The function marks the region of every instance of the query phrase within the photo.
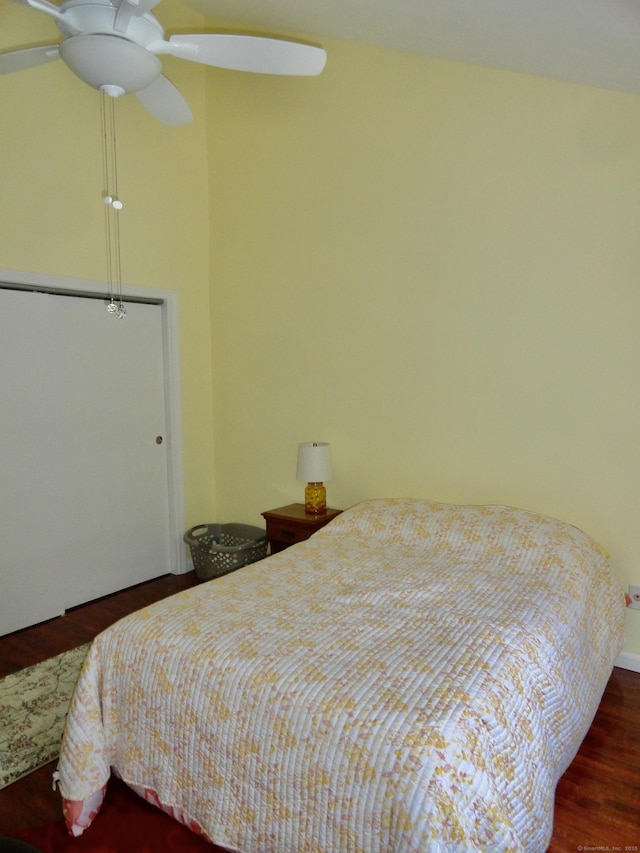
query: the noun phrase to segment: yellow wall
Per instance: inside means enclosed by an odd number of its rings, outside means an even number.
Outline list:
[[[640,582],[636,509],[640,504],[640,404],[637,388],[640,257],[640,98],[333,42],[325,74],[315,79],[270,78],[206,69],[166,57],[165,70],[191,102],[196,121],[182,129],[160,126],[130,97],[118,102],[120,190],[126,206],[122,219],[124,282],[179,291],[188,525],[207,520],[261,522],[260,511],[302,498],[303,486],[293,479],[298,441],[326,439],[332,443],[337,477],[328,487],[330,504],[343,507],[365,498],[386,495],[420,496],[444,501],[512,503],[563,518],[588,530],[609,550],[621,583]],[[104,279],[98,96],[57,63],[0,79],[3,125],[0,137],[0,267],[79,278]],[[15,3],[0,2],[0,49],[54,39],[53,22]],[[201,21],[175,0],[164,0],[157,12],[165,27],[200,27]],[[627,651],[640,655],[640,613],[628,613]]]
[[[189,100],[196,121],[183,127],[167,128],[149,115],[132,95],[116,102],[119,179],[119,192],[124,205],[121,217],[122,273],[125,284],[173,290],[179,293],[186,492],[186,522],[190,526],[210,517],[213,507],[212,395],[210,357],[207,162],[204,81],[204,71],[200,66],[165,58],[164,71]],[[0,77],[0,103],[2,107],[0,221],[0,268],[103,281],[106,277],[101,126],[101,95],[73,76],[61,61],[24,72]],[[0,2],[0,50],[57,41],[57,31],[51,19],[12,2]],[[179,5],[165,0],[158,14],[165,26],[192,24],[201,28],[201,20]]]
[[[621,583],[640,582],[640,440],[640,400],[637,375],[640,359],[640,99],[632,96],[330,42],[327,69],[319,79],[258,78],[215,71],[208,76],[213,358],[217,505],[220,518],[260,522],[260,511],[302,498],[303,486],[294,480],[297,442],[316,439],[332,442],[337,478],[328,485],[329,503],[344,507],[367,497],[403,495],[453,502],[488,502],[520,505],[583,526],[609,550]],[[640,613],[628,613],[627,651],[640,655]]]

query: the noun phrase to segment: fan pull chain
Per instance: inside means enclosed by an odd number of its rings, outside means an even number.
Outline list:
[[[122,278],[120,245],[119,212],[122,208],[122,203],[118,198],[117,142],[116,138],[114,98],[102,92],[102,129],[103,151],[103,177],[105,189],[103,193],[103,199],[105,207],[105,226],[107,261],[107,272],[110,298],[107,308],[108,312],[122,319],[127,316],[122,296]]]

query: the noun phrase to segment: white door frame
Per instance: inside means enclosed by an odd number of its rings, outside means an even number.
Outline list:
[[[178,304],[177,292],[129,285],[122,285],[122,297],[157,304],[161,307],[165,390],[166,421],[169,440],[167,450],[168,485],[171,556],[174,573],[181,574],[188,570],[185,547],[183,542],[184,526],[184,487],[182,454],[183,448],[180,382]],[[103,296],[108,299],[105,283],[96,281],[55,276],[0,268],[0,289],[4,286],[55,293],[69,293],[74,295]],[[122,322],[115,318],[113,322]]]

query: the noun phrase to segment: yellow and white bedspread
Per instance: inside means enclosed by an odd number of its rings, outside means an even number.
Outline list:
[[[306,542],[226,576],[174,596],[121,621],[94,640],[70,709],[58,769],[70,828],[80,832],[113,768],[125,781],[219,845],[245,853],[399,853],[434,851],[545,851],[551,836],[555,785],[574,756],[592,720],[622,642],[624,593],[613,579],[603,552],[586,534],[562,522],[506,507],[459,507],[422,501],[394,499],[364,502],[342,514]]]

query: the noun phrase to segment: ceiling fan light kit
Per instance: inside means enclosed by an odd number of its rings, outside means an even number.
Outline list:
[[[64,40],[60,46],[61,58],[74,73],[87,84],[112,96],[137,92],[151,84],[161,74],[162,64],[157,57],[146,49],[125,39],[111,35],[90,34],[73,36]]]
[[[59,43],[0,53],[0,73],[10,73],[23,70],[61,58],[74,74],[90,86],[114,97],[133,93],[147,110],[162,122],[169,125],[186,123],[193,117],[185,99],[163,74],[159,56],[165,54],[202,64],[238,71],[279,75],[314,76],[321,73],[326,63],[326,52],[319,46],[286,39],[225,33],[188,34],[174,35],[166,40],[162,26],[150,11],[160,0],[67,0],[59,6],[46,0],[15,0],[53,18],[64,39]]]

